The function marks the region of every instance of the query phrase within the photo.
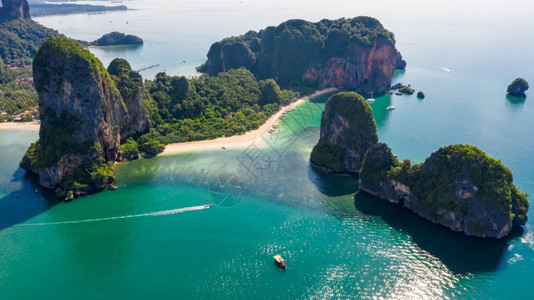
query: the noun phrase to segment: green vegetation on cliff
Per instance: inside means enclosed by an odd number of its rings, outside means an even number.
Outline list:
[[[57,194],[68,199],[107,187],[114,184],[112,165],[115,160],[122,159],[136,158],[137,143],[126,138],[146,133],[150,125],[143,103],[151,101],[146,94],[141,76],[130,68],[126,61],[116,60],[109,68],[114,72],[113,78],[94,55],[76,43],[66,38],[57,37],[46,40],[39,50],[33,62],[33,74],[35,82],[35,88],[38,93],[41,122],[39,141],[32,145],[21,162],[22,167],[39,175],[39,183],[48,188],[55,189]],[[127,143],[120,148],[121,140]]]
[[[147,81],[146,85],[150,94],[157,104],[158,111],[163,123],[157,126],[147,134],[147,138],[156,140],[164,144],[208,139],[245,133],[247,131],[258,128],[273,114],[277,111],[280,105],[287,104],[298,97],[297,93],[280,89],[274,80],[257,81],[251,72],[243,68],[221,73],[214,77],[202,77],[190,80],[184,77],[176,76],[169,76],[164,73],[159,73],[153,81]]]
[[[275,78],[281,86],[301,90],[316,89],[321,87],[321,83],[315,80],[304,79],[303,76],[310,67],[325,65],[331,58],[342,58],[353,64],[355,68],[359,68],[361,52],[372,47],[377,39],[394,46],[395,42],[393,34],[384,28],[377,19],[369,17],[359,17],[350,19],[325,20],[315,23],[302,20],[289,20],[276,27],[272,26],[258,32],[250,31],[244,35],[225,39],[212,45],[208,53],[208,61],[197,69],[202,72],[214,75],[232,69],[244,67],[250,70],[260,79]],[[402,58],[395,52],[391,60],[393,65]]]
[[[312,150],[310,160],[316,164],[331,170],[337,173],[359,173],[361,162],[365,153],[370,147],[378,142],[377,129],[375,121],[373,117],[371,108],[365,99],[359,94],[352,92],[340,92],[331,97],[328,101],[321,122],[321,134],[320,139],[316,146]]]
[[[30,19],[17,19],[13,20],[0,22],[0,56],[6,64],[15,63],[21,65],[31,65],[31,59],[34,57],[42,43],[48,38],[60,36],[58,32],[41,25]]]
[[[102,36],[102,37],[93,42],[94,45],[99,46],[125,45],[132,45],[143,44],[143,40],[140,38],[136,36],[132,35],[127,35],[123,33],[117,32],[112,32]]]
[[[360,184],[363,189],[382,198],[397,197],[404,192],[402,204],[427,219],[473,236],[500,238],[508,234],[512,226],[525,224],[529,205],[526,194],[520,192],[514,184],[511,171],[476,147],[467,145],[453,145],[441,148],[420,164],[412,165],[408,159],[400,163],[386,144],[379,147],[374,147],[366,154],[360,175]],[[394,203],[402,199],[385,199]],[[399,187],[398,183],[409,188],[407,190]]]

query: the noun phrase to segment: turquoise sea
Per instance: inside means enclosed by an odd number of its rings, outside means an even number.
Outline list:
[[[85,197],[69,203],[57,202],[47,191],[38,190],[33,177],[26,175],[17,165],[25,150],[38,136],[38,132],[0,131],[0,299],[116,299],[120,298],[243,299],[534,299],[534,212],[529,212],[530,223],[504,240],[472,239],[429,223],[400,208],[357,193],[357,179],[348,176],[334,177],[310,166],[308,156],[319,135],[320,116],[328,94],[303,104],[284,119],[279,131],[243,150],[222,150],[161,156],[122,164],[117,169],[119,189]],[[194,75],[194,67],[202,62],[212,42],[296,17],[311,20],[367,15],[374,16],[396,35],[397,46],[409,64],[406,71],[396,73],[393,81],[407,83],[428,95],[423,101],[414,96],[381,96],[372,105],[381,141],[388,143],[398,158],[419,162],[443,145],[469,142],[499,159],[514,172],[514,180],[521,190],[534,196],[534,92],[528,90],[526,100],[505,96],[506,86],[517,76],[534,83],[534,40],[530,38],[534,25],[531,19],[534,4],[528,1],[372,1],[368,0],[346,1],[251,1],[143,1],[123,1],[135,10],[105,14],[43,17],[36,20],[71,37],[93,40],[114,29],[142,36],[146,43],[140,48],[91,48],[106,65],[114,56],[126,57],[136,69],[156,63],[162,66],[141,73],[147,78],[164,69],[173,74]],[[281,254],[289,265],[284,272],[272,263],[274,254]],[[211,209],[202,209],[203,204],[213,204]],[[393,103],[395,111],[384,109]]]

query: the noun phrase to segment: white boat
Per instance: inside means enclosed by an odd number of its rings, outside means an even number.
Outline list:
[[[395,108],[395,106],[391,105],[386,108],[388,110],[394,110]]]
[[[373,97],[373,92],[371,92],[371,98],[368,98],[367,101],[373,103],[371,102],[375,102],[375,99]]]

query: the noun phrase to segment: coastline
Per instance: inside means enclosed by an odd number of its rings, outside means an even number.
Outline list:
[[[38,121],[32,121],[30,122],[0,122],[0,130],[13,130],[32,131],[39,131],[40,126],[40,122]]]
[[[263,124],[257,129],[245,133],[245,134],[227,137],[221,137],[216,139],[191,142],[177,143],[166,145],[165,149],[160,155],[183,153],[201,151],[217,150],[218,149],[222,150],[222,146],[226,149],[242,149],[246,148],[256,141],[261,141],[261,137],[268,132],[269,129],[278,122],[280,118],[289,108],[294,107],[313,97],[336,91],[336,88],[328,88],[326,89],[320,90],[311,95],[300,98],[288,105],[282,107],[277,113],[273,115]],[[34,121],[30,122],[0,122],[0,130],[39,131],[40,125],[40,121]]]
[[[272,116],[262,125],[257,129],[249,131],[242,135],[227,137],[221,137],[216,139],[191,142],[177,143],[166,145],[165,150],[160,155],[183,153],[200,151],[217,150],[217,149],[222,150],[222,146],[226,149],[242,149],[246,148],[256,141],[261,141],[261,137],[268,132],[271,127],[277,123],[280,118],[289,108],[294,107],[311,98],[338,90],[335,88],[329,88],[320,90],[311,95],[303,97],[281,108],[277,113]]]

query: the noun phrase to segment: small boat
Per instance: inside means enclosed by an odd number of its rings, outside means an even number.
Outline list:
[[[220,147],[224,150],[226,149],[224,146]]]
[[[285,269],[287,266],[283,258],[279,255],[275,255],[274,258],[275,261],[278,266]]]
[[[210,208],[211,208],[212,204],[208,204],[203,206],[205,209]]]
[[[395,95],[402,95],[402,92],[396,92]]]
[[[367,101],[371,103],[376,101],[375,100],[373,97],[373,92],[371,92],[371,98],[368,98]]]
[[[386,108],[388,110],[394,110],[395,108],[395,106],[391,105]]]
[[[385,93],[389,95],[393,94],[393,91],[388,91]]]

